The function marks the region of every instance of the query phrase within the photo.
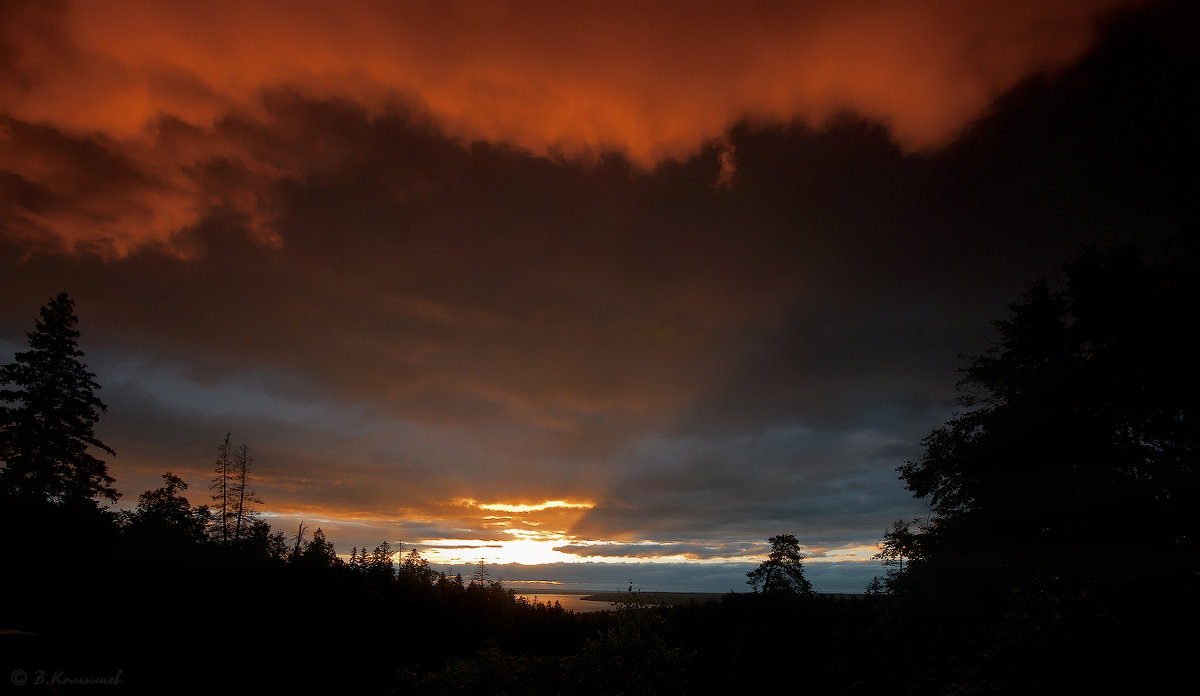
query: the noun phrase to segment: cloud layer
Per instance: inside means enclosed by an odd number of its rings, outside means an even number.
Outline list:
[[[606,152],[622,152],[641,167],[692,156],[743,119],[821,124],[848,110],[885,124],[894,139],[907,151],[944,145],[985,112],[996,97],[1030,74],[1070,65],[1092,44],[1099,18],[1122,4],[1121,0],[843,3],[606,3],[602,12],[585,4],[560,2],[330,3],[259,0],[225,5],[112,0],[5,3],[0,38],[0,152],[17,198],[4,224],[28,245],[122,256],[146,244],[167,246],[180,255],[192,252],[175,237],[221,209],[244,217],[262,243],[281,242],[266,186],[342,167],[347,143],[334,139],[311,143],[301,161],[278,143],[299,136],[298,124],[279,119],[278,89],[291,90],[313,101],[344,100],[373,117],[398,109],[464,142],[508,143],[533,153],[592,158]],[[718,181],[725,185],[737,165],[727,149]],[[279,136],[262,142],[260,130]]]
[[[954,408],[955,355],[987,349],[988,324],[1036,273],[1050,272],[1081,243],[1172,243],[1196,220],[1193,192],[1170,173],[1192,163],[1194,111],[1175,97],[1196,73],[1196,43],[1177,36],[1182,6],[1128,15],[1085,55],[1105,3],[870,4],[704,5],[681,22],[679,7],[619,5],[597,17],[576,4],[362,4],[336,15],[325,5],[245,3],[216,14],[205,5],[5,3],[0,16],[0,337],[10,355],[47,298],[65,289],[77,299],[88,357],[110,406],[98,434],[120,452],[111,467],[129,501],[171,468],[191,482],[198,503],[223,433],[252,446],[259,494],[278,529],[323,525],[343,552],[389,538],[459,564],[520,549],[551,577],[644,560],[648,577],[711,562],[719,584],[737,576],[772,534],[794,532],[829,578],[863,578],[858,560],[893,519],[922,514],[893,471]]]

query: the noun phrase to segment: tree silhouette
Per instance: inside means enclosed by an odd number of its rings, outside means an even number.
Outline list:
[[[244,531],[249,528],[258,513],[252,508],[252,503],[262,503],[261,499],[257,498],[253,490],[249,485],[249,474],[250,466],[254,460],[249,454],[249,447],[243,443],[238,450],[234,457],[233,466],[234,475],[230,489],[231,496],[234,508],[234,528],[233,537],[236,542],[240,542],[243,536]]]
[[[210,516],[207,506],[192,508],[187,498],[181,494],[189,486],[180,477],[170,472],[162,474],[164,483],[162,487],[142,493],[136,508],[130,516],[129,533],[137,537],[151,537],[158,541],[177,544],[198,544],[204,541],[206,529]]]
[[[919,553],[918,548],[919,539],[917,533],[912,530],[912,524],[903,520],[897,520],[893,522],[892,528],[885,532],[883,541],[879,545],[880,550],[872,558],[882,560],[885,566],[895,566],[900,574],[904,572],[904,560],[913,558]]]
[[[393,564],[392,557],[395,552],[391,548],[390,544],[385,539],[373,549],[369,558],[364,545],[361,557],[364,571],[368,576],[389,580],[394,579],[396,572]]]
[[[587,644],[581,657],[589,682],[597,686],[599,693],[628,694],[668,694],[687,693],[684,683],[685,675],[685,657],[680,649],[669,645],[664,638],[666,623],[657,603],[644,595],[630,583],[626,592],[619,593],[615,606],[615,621],[609,628]]]
[[[1200,434],[1196,401],[1200,372],[1190,331],[1200,273],[1177,258],[1148,263],[1130,249],[1085,253],[1067,266],[1056,284],[1042,279],[1030,285],[1007,319],[994,322],[1000,337],[991,351],[967,359],[959,385],[963,410],[924,439],[924,457],[900,466],[900,475],[914,495],[925,498],[933,516],[914,535],[916,549],[899,584],[889,575],[888,589],[898,594],[899,617],[909,617],[928,639],[921,648],[941,666],[927,674],[949,692],[971,682],[974,690],[998,692],[1073,691],[1116,675],[1154,675],[1187,663],[1190,643],[1177,639],[1195,625],[1200,609],[1190,597],[1180,601],[1167,590],[1195,582],[1200,531],[1194,512],[1200,502]]]
[[[908,522],[901,520],[894,521],[892,527],[885,532],[882,542],[878,545],[879,551],[871,557],[880,561],[888,568],[884,583],[889,591],[896,591],[906,579],[905,560],[920,559],[922,538],[918,519]],[[872,582],[879,582],[877,577]]]
[[[437,580],[438,573],[430,567],[428,561],[423,558],[417,549],[413,548],[403,560],[399,569],[399,577],[411,585],[422,586],[430,585]]]
[[[471,576],[470,585],[487,586],[491,581],[491,574],[488,566],[484,559],[479,559]]]
[[[227,545],[231,534],[231,526],[234,516],[235,498],[232,491],[232,487],[236,474],[232,456],[231,435],[228,431],[223,441],[218,447],[219,456],[214,467],[214,476],[209,488],[212,492],[212,498],[217,505],[214,521],[214,534],[220,541],[222,545]]]
[[[959,383],[963,411],[924,439],[924,458],[900,466],[900,475],[914,495],[928,499],[934,518],[915,538],[927,562],[982,573],[1001,582],[1093,580],[1095,563],[1116,548],[1139,548],[1145,555],[1140,567],[1164,572],[1192,567],[1199,536],[1193,512],[1200,489],[1196,395],[1200,382],[1186,318],[1194,312],[1196,273],[1175,263],[1148,264],[1130,249],[1087,253],[1066,268],[1059,288],[1042,279],[1031,285],[1008,319],[994,322],[1001,339],[991,351],[969,359]]]
[[[218,458],[214,466],[214,474],[210,487],[213,499],[217,506],[213,522],[213,534],[224,545],[231,543],[240,544],[255,526],[258,520],[253,504],[263,502],[256,495],[249,483],[251,465],[254,460],[250,455],[248,446],[244,444],[234,451],[231,444],[231,435],[228,431],[218,450]],[[254,535],[261,536],[260,529]]]
[[[289,555],[289,551],[287,541],[282,531],[273,531],[269,523],[255,517],[251,517],[243,528],[239,547],[252,557],[256,556],[274,561],[280,561],[286,559]]]
[[[761,590],[764,594],[779,595],[812,595],[811,583],[804,577],[802,562],[803,558],[800,554],[798,540],[794,534],[783,534],[769,538],[772,550],[767,559],[756,569],[747,573],[748,581],[756,593]]]
[[[65,293],[60,293],[41,308],[35,330],[26,334],[30,350],[16,354],[15,361],[0,368],[0,400],[14,405],[0,407],[0,454],[5,466],[0,472],[0,491],[16,497],[45,500],[55,503],[89,503],[94,506],[96,496],[115,502],[119,496],[108,473],[106,463],[89,452],[93,447],[111,455],[116,453],[94,436],[93,427],[107,407],[93,392],[101,387],[81,359],[85,355],[77,346],[78,332],[73,300]]]
[[[337,558],[334,546],[331,542],[327,541],[322,529],[319,526],[313,534],[312,539],[305,544],[299,558],[303,564],[313,566],[326,567],[340,565],[341,561]]]

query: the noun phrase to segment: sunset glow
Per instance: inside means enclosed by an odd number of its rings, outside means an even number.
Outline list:
[[[548,501],[538,504],[515,504],[493,503],[480,503],[471,499],[460,501],[464,505],[472,505],[483,510],[489,510],[520,513],[538,511],[554,508],[579,509],[589,509],[594,507],[594,503],[572,503],[560,500]]]
[[[490,564],[518,563],[529,564],[576,562],[581,559],[555,551],[554,547],[561,545],[565,537],[552,535],[532,535],[522,532],[513,532],[515,539],[499,540],[427,539],[419,542],[423,550],[423,556],[432,563],[442,566],[460,567],[473,565],[480,561]]]
[[[342,555],[387,541],[443,567],[537,565],[547,583],[613,563],[727,590],[782,532],[796,534],[820,587],[859,588],[879,571],[874,544],[893,521],[926,515],[895,470],[922,454],[922,438],[955,411],[955,356],[985,349],[1005,302],[1080,246],[1186,237],[1190,188],[1158,178],[1185,152],[1167,136],[1195,119],[1170,107],[1187,88],[1192,47],[1154,0],[851,2],[386,2],[17,0],[0,4],[0,350],[15,355],[45,299],[65,290],[77,301],[82,347],[108,406],[96,435],[120,454],[108,461],[127,510],[169,470],[185,479],[192,504],[210,504],[214,457],[225,432],[252,450],[261,513],[288,536],[320,527]]]
[[[607,151],[624,153],[643,168],[693,155],[742,118],[764,123],[798,118],[817,126],[848,110],[880,120],[905,150],[927,149],[949,142],[1002,92],[1033,71],[1067,66],[1091,45],[1095,18],[1124,3],[1120,0],[885,3],[868,8],[854,3],[775,4],[771,15],[720,4],[615,2],[600,13],[575,2],[306,4],[302,12],[282,0],[229,3],[214,11],[201,5],[130,0],[78,0],[62,5],[18,2],[8,18],[12,36],[21,37],[11,81],[0,82],[0,100],[10,121],[0,123],[0,154],[14,173],[79,202],[74,209],[47,213],[27,207],[9,231],[27,244],[120,258],[146,245],[163,245],[182,256],[192,253],[177,235],[220,207],[244,216],[260,243],[279,244],[284,238],[263,195],[271,185],[309,171],[335,171],[345,154],[334,139],[308,155],[257,140],[252,132],[265,128],[284,140],[306,126],[284,115],[292,99],[343,100],[372,119],[405,112],[417,123],[434,125],[457,140],[512,144],[531,153],[594,160]],[[68,138],[96,138],[104,156],[129,171],[125,186],[84,186],[68,150],[39,147],[35,142],[54,132]],[[218,160],[238,171],[238,181],[206,176],[206,166]]]

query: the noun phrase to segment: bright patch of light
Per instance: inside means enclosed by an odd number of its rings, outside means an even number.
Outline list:
[[[583,509],[590,509],[594,507],[594,503],[586,502],[577,503],[560,500],[546,501],[539,504],[532,504],[482,503],[474,499],[466,498],[460,498],[455,500],[457,504],[486,510],[519,513],[539,511],[554,508]]]
[[[580,562],[579,557],[553,550],[566,542],[564,537],[542,539],[524,538],[496,541],[453,539],[429,539],[420,541],[420,545],[427,547],[422,553],[424,558],[434,565],[471,565],[481,560],[489,564],[500,564],[515,563],[531,565],[535,564]]]
[[[833,549],[829,549],[821,557],[817,557],[810,559],[805,559],[806,563],[811,562],[870,561],[879,550],[878,545],[859,545]]]

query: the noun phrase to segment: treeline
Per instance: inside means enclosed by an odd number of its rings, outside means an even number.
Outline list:
[[[433,570],[414,548],[398,564],[387,540],[369,551],[354,549],[345,563],[319,527],[310,534],[302,526],[292,538],[272,528],[257,513],[249,447],[233,447],[229,433],[220,445],[210,488],[212,504],[192,505],[186,496],[188,483],[172,472],[163,473],[163,486],[140,494],[135,509],[119,512],[99,505],[119,498],[104,461],[91,452],[115,453],[92,432],[106,406],[95,393],[100,387],[82,359],[73,300],[61,293],[44,306],[29,338],[29,348],[0,370],[0,526],[11,542],[0,578],[0,655],[13,686],[73,687],[72,680],[117,679],[123,689],[154,693],[311,691],[320,688],[377,693],[396,686],[405,674],[440,670],[448,659],[483,649],[568,652],[580,650],[595,629],[595,619],[573,618],[559,606],[526,603],[480,572],[469,581]]]
[[[286,537],[255,515],[249,451],[222,444],[211,491],[213,507],[188,504],[185,482],[170,473],[127,514],[98,507],[96,498],[114,498],[113,480],[87,449],[100,446],[89,428],[103,408],[74,345],[69,300],[62,295],[46,308],[26,352],[0,374],[7,387],[0,439],[0,526],[10,542],[0,589],[7,598],[3,626],[38,635],[0,635],[6,667],[102,675],[124,668],[128,687],[142,691],[345,692],[424,694],[658,694],[764,692],[940,694],[1158,692],[1187,676],[1197,609],[1195,584],[1200,578],[1199,376],[1190,330],[1200,276],[1190,259],[1146,259],[1131,249],[1083,253],[1055,281],[1037,280],[995,325],[998,337],[991,351],[963,359],[960,411],[924,439],[924,456],[898,468],[904,484],[930,507],[928,517],[898,522],[884,532],[879,555],[887,570],[854,599],[813,595],[794,534],[771,537],[772,554],[747,577],[755,592],[681,607],[653,607],[630,588],[615,613],[578,614],[520,600],[481,572],[467,581],[432,570],[414,549],[395,563],[390,543],[353,551],[344,563],[319,529]],[[67,398],[51,392],[71,383]]]
[[[438,573],[413,549],[397,564],[387,541],[344,562],[320,529],[288,538],[257,521],[236,540],[201,531],[202,512],[187,508],[178,477],[167,473],[164,487],[142,495],[137,509],[129,513],[7,500],[0,513],[1,528],[15,530],[13,551],[0,578],[0,592],[15,600],[6,604],[2,626],[35,635],[0,635],[4,668],[72,675],[111,675],[121,669],[125,689],[141,692],[187,693],[199,689],[236,693],[352,688],[355,692],[382,693],[423,673],[440,672],[449,661],[489,648],[509,654],[562,655],[582,651],[605,619],[571,614],[553,604],[525,602],[493,579]]]

